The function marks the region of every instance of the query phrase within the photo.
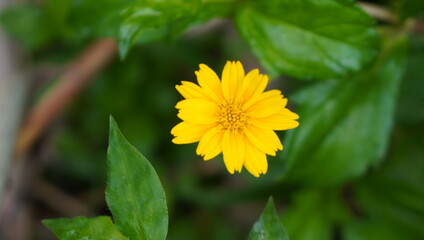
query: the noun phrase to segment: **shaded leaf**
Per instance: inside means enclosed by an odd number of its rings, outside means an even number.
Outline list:
[[[161,37],[164,26],[166,28],[167,24],[177,20],[182,17],[188,16],[195,13],[200,8],[200,0],[172,0],[170,1],[143,1],[137,2],[129,6],[123,11],[122,16],[124,19],[120,27],[119,34],[119,49],[121,57],[125,56],[133,43],[141,36],[155,34]]]
[[[348,211],[342,201],[340,192],[336,189],[320,190],[306,189],[297,192],[294,196],[291,203],[283,213],[282,218],[285,227],[290,237],[297,240],[308,240],[312,239],[317,240],[324,240],[333,239],[332,235],[335,230],[335,226],[347,220],[349,216]]]
[[[178,20],[172,21],[169,25],[169,38],[173,39],[180,36],[183,33],[191,28],[203,23],[214,18],[223,17],[227,17],[231,12],[232,8],[234,8],[235,2],[232,0],[227,1],[203,1],[198,8],[198,10],[189,15],[182,16]]]
[[[164,240],[167,234],[168,220],[168,215],[165,194],[158,177],[154,169],[146,158],[129,143],[122,134],[112,116],[110,122],[108,161],[109,172],[106,193],[106,200],[111,211],[116,225],[120,231],[133,240]]]
[[[102,0],[100,6],[98,1],[74,0],[72,2],[72,10],[70,13],[69,20],[72,25],[73,30],[77,32],[78,35],[85,37],[117,37],[119,34],[119,27],[123,20],[121,13],[127,7],[135,2],[135,0]]]
[[[343,76],[360,70],[376,56],[377,34],[373,27],[374,21],[357,6],[353,1],[345,0],[320,0],[295,1],[287,0],[271,0],[269,1],[253,1],[252,5],[241,9],[237,15],[237,25],[242,35],[264,66],[272,76],[283,73],[300,78],[313,78],[322,79]]]
[[[81,217],[57,219],[43,220],[43,224],[49,228],[60,240],[80,240],[84,239],[91,240],[128,240],[128,238],[121,234],[112,222],[109,216],[101,216],[100,217],[92,218]]]
[[[388,226],[383,222],[377,221],[373,221],[362,220],[358,221],[353,221],[346,225],[343,230],[343,239],[348,240],[361,240],[365,239],[380,240],[397,240],[401,239],[404,240],[411,239],[406,236],[410,234],[408,234],[397,232],[396,226]]]
[[[424,225],[424,160],[424,150],[422,147],[424,144],[424,138],[422,134],[423,126],[415,126],[408,129],[398,129],[391,147],[391,152],[384,167],[375,171],[364,179],[355,184],[354,191],[357,206],[362,211],[362,216],[379,225],[381,229],[390,229],[391,233],[396,236],[402,236],[401,239],[409,240],[418,239],[424,239],[424,230],[422,226]]]
[[[362,174],[368,167],[379,163],[386,151],[392,126],[398,87],[404,68],[407,43],[404,37],[398,37],[393,40],[388,40],[380,57],[373,67],[352,79],[344,81],[329,81],[318,84],[302,91],[292,99],[300,105],[297,112],[300,116],[300,127],[290,132],[285,141],[286,149],[284,154],[288,164],[287,179],[313,185],[329,185],[340,184]]]
[[[272,198],[270,198],[258,221],[254,225],[249,235],[249,240],[266,240],[270,239],[281,240],[287,240],[289,239],[279,218],[276,213],[274,203]]]

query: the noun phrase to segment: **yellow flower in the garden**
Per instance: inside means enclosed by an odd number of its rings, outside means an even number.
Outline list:
[[[276,151],[284,149],[274,130],[285,130],[297,127],[299,124],[296,120],[299,116],[286,108],[287,101],[279,90],[264,91],[268,83],[268,77],[259,73],[259,69],[253,69],[246,76],[242,65],[239,61],[235,62],[228,61],[223,69],[221,81],[215,72],[205,65],[200,63],[200,70],[195,72],[199,85],[183,80],[181,85],[175,87],[185,99],[177,103],[176,107],[179,111],[178,117],[183,120],[170,131],[174,137],[173,142],[177,144],[186,144],[199,142],[196,153],[206,160],[210,160],[222,152],[225,165],[229,173],[240,172],[243,165],[253,175],[257,177],[267,172],[268,165],[266,155],[275,156]]]

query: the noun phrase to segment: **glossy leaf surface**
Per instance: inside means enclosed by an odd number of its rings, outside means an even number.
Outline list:
[[[162,35],[161,31],[166,31],[166,26],[170,23],[179,19],[179,18],[188,16],[195,13],[200,7],[200,0],[191,0],[187,1],[181,0],[159,1],[149,1],[141,1],[130,5],[122,11],[122,15],[124,19],[120,27],[119,34],[119,44],[121,56],[125,56],[132,44],[134,44],[137,38],[147,36],[152,34],[155,35]]]
[[[282,73],[301,78],[311,78],[322,79],[343,76],[360,70],[376,56],[377,50],[377,35],[373,27],[374,21],[357,6],[353,1],[341,0],[337,1],[331,0],[310,0],[304,1],[276,0],[253,2],[251,6],[240,9],[237,15],[237,25],[242,35],[254,52],[271,75],[275,76]]]
[[[84,239],[91,240],[128,240],[128,238],[121,234],[112,222],[109,216],[99,216],[101,217],[92,218],[80,217],[45,220],[42,223],[46,226],[61,240],[80,240]]]
[[[168,225],[168,215],[165,194],[158,177],[153,167],[145,157],[127,141],[120,131],[115,121],[111,116],[110,123],[108,158],[109,173],[106,194],[106,200],[114,218],[115,223],[121,232],[133,240],[162,240],[166,238]]]
[[[290,132],[285,141],[285,158],[288,163],[287,179],[314,185],[326,186],[340,184],[362,174],[370,166],[378,164],[386,152],[389,136],[391,131],[399,83],[404,69],[407,46],[405,37],[399,37],[394,40],[388,40],[380,57],[373,67],[363,73],[344,81],[329,81],[318,84],[302,91],[292,98],[299,106],[298,113],[300,117],[300,127]]]
[[[277,216],[273,200],[274,199],[270,198],[258,221],[254,225],[249,235],[249,240],[265,240],[270,239],[287,240],[289,239],[281,222],[278,216]]]

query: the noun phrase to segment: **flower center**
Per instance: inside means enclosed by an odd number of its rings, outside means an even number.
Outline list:
[[[227,130],[227,129],[232,130],[240,130],[243,128],[247,121],[247,117],[243,110],[239,106],[232,104],[222,104],[221,107],[221,111],[219,119],[219,122],[224,129]]]

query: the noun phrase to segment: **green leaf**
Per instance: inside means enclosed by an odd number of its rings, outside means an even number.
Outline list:
[[[86,37],[118,37],[120,25],[123,21],[123,17],[121,14],[129,5],[133,4],[136,0],[102,0],[100,5],[98,1],[76,0],[72,0],[72,10],[69,15],[70,22],[74,31],[76,31],[78,35]]]
[[[361,175],[371,165],[375,165],[379,163],[386,151],[392,126],[398,87],[404,68],[407,49],[406,39],[402,36],[388,41],[379,59],[372,68],[365,72],[345,81],[330,81],[321,83],[304,90],[291,99],[299,104],[297,111],[300,117],[300,126],[289,133],[285,141],[285,149],[284,153],[288,168],[286,176],[288,180],[321,186],[341,184],[348,180]]]
[[[270,239],[281,240],[287,240],[289,239],[281,222],[278,216],[277,216],[274,204],[272,197],[267,201],[268,202],[259,219],[254,225],[249,235],[249,240],[266,240]]]
[[[332,236],[335,230],[335,226],[348,220],[349,216],[348,210],[343,203],[340,191],[336,189],[317,190],[315,189],[304,189],[295,194],[290,204],[283,213],[282,219],[289,236],[293,239],[300,240],[308,240],[312,239],[317,240],[324,240],[333,239]]]
[[[113,118],[111,116],[110,123],[108,158],[109,173],[106,194],[106,200],[111,211],[115,222],[119,230],[132,240],[164,240],[167,234],[168,220],[168,215],[165,194],[158,177],[154,169],[146,158],[125,139]]]
[[[198,25],[203,23],[213,18],[221,17],[221,18],[229,16],[236,3],[232,0],[225,0],[223,1],[202,1],[201,5],[199,6],[197,11],[192,14],[181,17],[177,20],[172,22],[168,25],[169,29],[169,38],[172,39],[178,37],[187,30]]]
[[[363,182],[359,185],[357,185],[355,190],[357,195],[359,205],[364,213],[382,224],[380,224],[387,227],[385,228],[395,227],[397,234],[405,236],[403,239],[422,239],[424,236],[424,230],[422,227],[424,223],[424,189],[416,184],[412,185],[408,185],[408,182],[402,182],[392,178],[379,176],[379,178],[375,178],[369,181]],[[410,237],[405,237],[407,233]],[[405,174],[409,174],[407,171]]]
[[[112,222],[109,216],[101,216],[100,217],[92,218],[81,217],[43,220],[43,224],[53,231],[56,236],[61,240],[80,240],[84,239],[89,240],[128,240],[128,238],[121,234]]]
[[[103,0],[99,11],[99,3],[95,1],[75,0],[47,0],[40,4],[20,4],[6,9],[1,15],[1,21],[8,33],[26,48],[32,51],[40,50],[44,47],[50,47],[59,41],[62,44],[80,44],[85,40],[89,40],[100,37],[114,37],[118,36],[119,25],[123,21],[119,13],[135,0]]]
[[[374,20],[361,10],[353,1],[347,0],[307,0],[303,1],[281,0],[270,0],[268,1],[252,1],[251,5],[240,9],[236,18],[238,28],[242,35],[271,76],[283,73],[300,78],[310,78],[323,79],[344,76],[360,70],[377,55],[377,34],[373,27]]]
[[[353,187],[356,205],[360,210],[363,216],[380,225],[382,229],[391,229],[391,233],[396,236],[402,236],[401,239],[409,240],[418,239],[424,239],[424,200],[424,189],[423,185],[424,181],[424,148],[424,138],[422,134],[424,128],[421,122],[419,125],[410,127],[410,129],[397,129],[396,134],[391,147],[391,151],[386,163],[383,168],[379,169],[357,183]],[[365,239],[375,239],[373,238],[362,238]]]
[[[46,4],[45,9],[47,15],[48,15],[49,19],[54,26],[57,27],[63,27],[68,17],[69,13],[71,9],[71,0],[48,0],[44,3]]]
[[[156,1],[149,0],[137,2],[127,7],[122,14],[124,20],[120,27],[119,36],[119,49],[121,57],[125,56],[130,48],[140,36],[155,34],[160,36],[168,24],[179,19],[196,13],[200,6],[200,0],[182,0]]]

